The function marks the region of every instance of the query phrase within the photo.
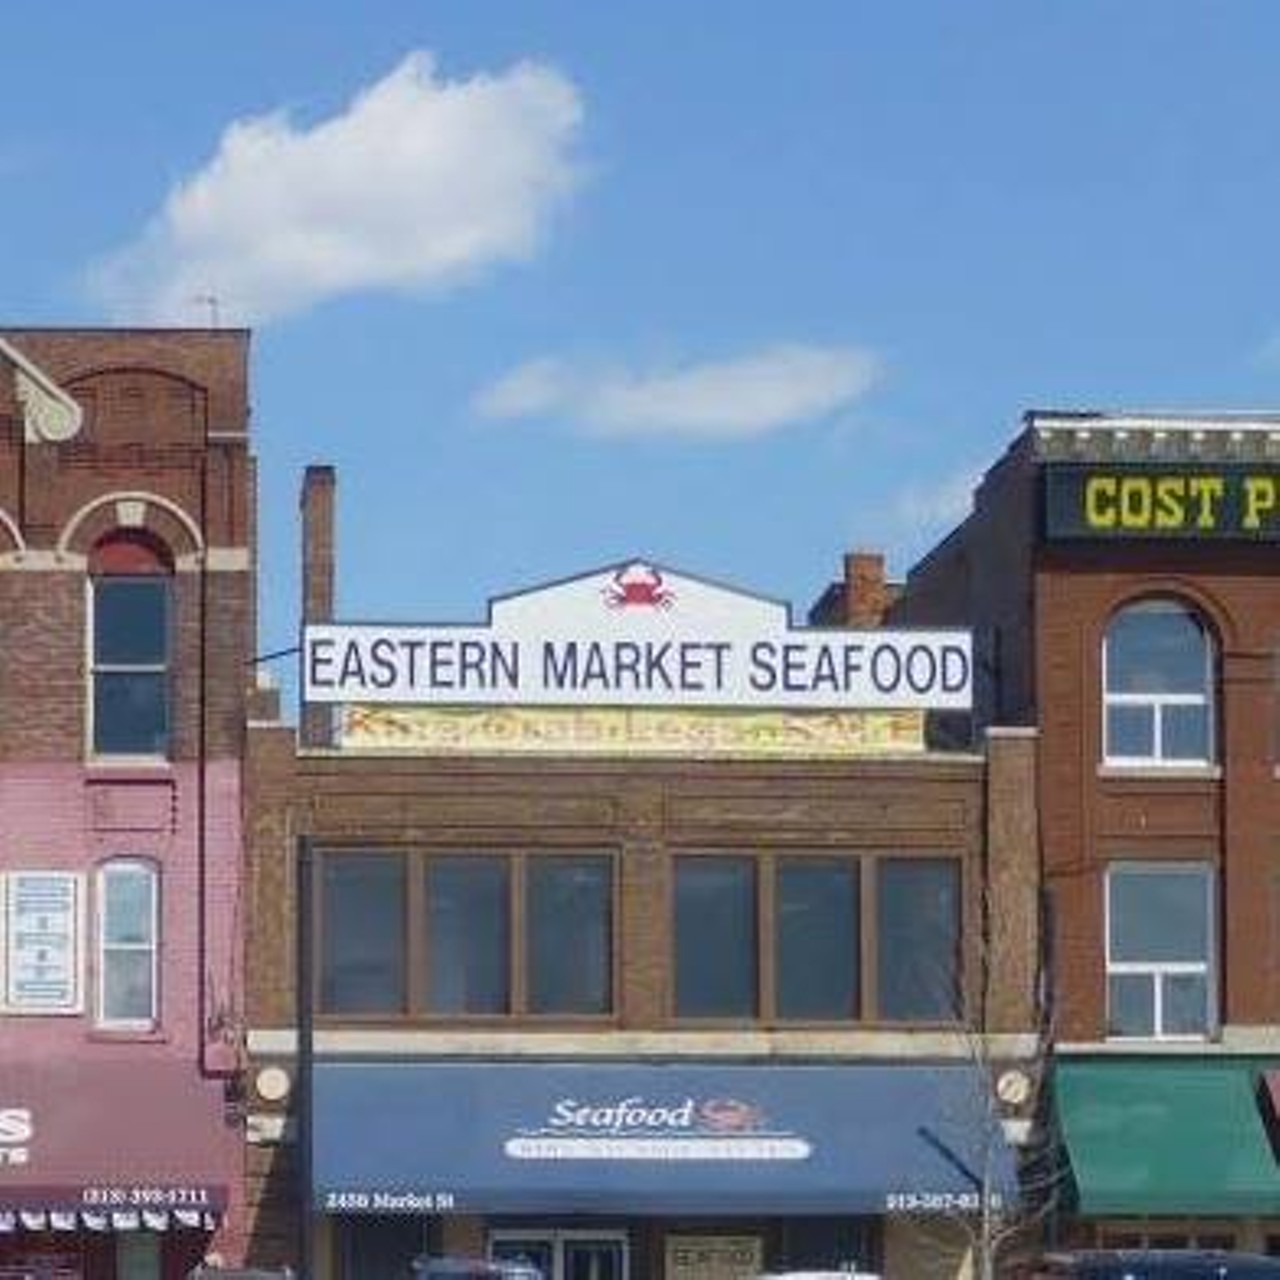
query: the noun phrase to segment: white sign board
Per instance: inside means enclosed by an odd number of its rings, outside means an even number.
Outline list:
[[[78,906],[79,879],[74,874],[58,872],[14,872],[7,877],[5,932],[7,942],[4,1005],[10,1012],[37,1013],[75,1012],[79,1007]]]
[[[785,605],[636,561],[492,602],[489,625],[315,624],[305,628],[301,647],[303,699],[308,702],[479,705],[588,705],[816,709],[968,709],[971,704],[972,664],[970,634],[962,630],[868,630],[793,628]]]

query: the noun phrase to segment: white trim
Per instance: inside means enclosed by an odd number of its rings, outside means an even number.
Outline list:
[[[70,572],[81,573],[87,571],[88,557],[76,553],[65,553],[43,549],[24,549],[0,554],[0,571]]]
[[[189,572],[203,569],[213,572],[248,572],[252,567],[252,559],[249,549],[245,547],[211,547],[203,552],[197,551],[186,553],[175,557],[175,572]]]
[[[2,509],[0,509],[0,525],[9,533],[15,544],[15,551],[7,554],[20,554],[26,550],[26,545],[20,529],[16,522]]]
[[[78,528],[91,514],[102,506],[120,502],[139,501],[159,507],[174,516],[185,529],[197,550],[204,550],[204,541],[198,524],[183,508],[171,500],[147,491],[119,491],[93,498],[77,510],[69,519],[58,539],[57,550],[63,553],[67,552]]]
[[[1221,779],[1224,770],[1218,764],[1172,763],[1167,765],[1145,760],[1137,764],[1125,764],[1112,762],[1099,764],[1096,771],[1099,778],[1106,779],[1150,780],[1194,780],[1211,781]]]
[[[891,1031],[887,1030],[775,1031],[522,1031],[345,1028],[315,1030],[314,1047],[318,1053],[499,1059],[558,1058],[591,1060],[656,1058],[733,1060],[766,1059],[783,1066],[790,1057],[804,1060],[864,1058],[874,1060],[951,1059],[972,1061],[975,1053],[1004,1060],[1035,1060],[1043,1050],[1033,1034],[993,1034],[983,1039],[957,1031]],[[294,1028],[261,1028],[248,1030],[246,1044],[251,1055],[290,1058],[296,1054],[297,1036]]]
[[[95,1026],[112,1031],[152,1031],[160,1024],[159,958],[160,946],[160,879],[158,866],[152,860],[131,856],[110,858],[98,864],[96,876],[95,929]],[[119,952],[147,951],[150,956],[151,1014],[146,1018],[115,1018],[107,1016],[105,984],[108,950]],[[107,879],[114,873],[141,873],[146,879],[149,890],[148,942],[108,945],[106,938]]]
[[[37,365],[4,338],[0,336],[0,353],[16,367],[15,384],[16,395],[23,408],[25,443],[57,443],[72,439],[78,434],[83,423],[83,410],[80,404]]]
[[[1135,600],[1121,606],[1111,615],[1103,634],[1101,650],[1102,725],[1102,762],[1105,767],[1165,769],[1203,768],[1212,766],[1216,759],[1215,643],[1209,629],[1195,608],[1177,596],[1159,596]],[[1112,632],[1117,622],[1129,614],[1137,612],[1176,615],[1193,622],[1201,637],[1204,668],[1202,688],[1199,692],[1181,693],[1111,691],[1109,687],[1110,652]],[[1174,707],[1204,708],[1206,754],[1202,757],[1166,757],[1163,748],[1165,711]],[[1135,756],[1113,755],[1110,750],[1110,714],[1113,707],[1149,709],[1152,716],[1152,754]]]

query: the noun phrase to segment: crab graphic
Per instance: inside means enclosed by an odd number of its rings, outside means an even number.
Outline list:
[[[715,1132],[750,1132],[763,1127],[764,1115],[760,1108],[742,1100],[730,1098],[712,1098],[703,1102],[699,1108],[699,1115],[705,1127]]]
[[[640,607],[668,610],[674,605],[676,597],[674,591],[664,585],[663,575],[654,567],[643,562],[634,562],[618,570],[614,575],[611,583],[603,589],[604,599],[607,606],[613,609]]]

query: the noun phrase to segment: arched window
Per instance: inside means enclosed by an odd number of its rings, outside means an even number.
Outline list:
[[[97,914],[97,1021],[104,1026],[134,1029],[151,1029],[158,1023],[159,887],[157,871],[151,863],[138,859],[116,859],[102,864],[98,871]]]
[[[90,557],[90,652],[92,661],[91,740],[93,754],[111,756],[167,756],[170,742],[171,561],[164,547],[144,532],[127,531],[110,535],[95,547]]]
[[[1164,766],[1209,763],[1214,757],[1214,644],[1200,617],[1183,603],[1170,599],[1151,599],[1128,606],[1114,616],[1107,629],[1103,646],[1104,758],[1109,763]]]

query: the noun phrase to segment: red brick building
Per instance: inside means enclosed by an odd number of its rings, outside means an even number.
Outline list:
[[[254,478],[247,431],[247,335],[240,332],[12,330],[0,332],[0,1273],[109,1280],[177,1280],[210,1248],[235,1261],[242,1248],[242,1137],[239,1126],[241,777],[245,688],[254,624]]]
[[[1280,1063],[1280,788],[1277,783],[1277,642],[1280,637],[1280,579],[1277,574],[1280,419],[1240,416],[1117,415],[1032,412],[1022,432],[981,481],[969,517],[912,570],[888,614],[896,622],[974,627],[980,722],[1038,726],[1043,870],[1052,927],[1047,939],[1057,1063],[1055,1098],[1071,1176],[1063,1231],[1106,1244],[1226,1244],[1280,1253],[1280,1169],[1277,1165],[1275,1069]]]
[[[711,618],[738,618],[756,645],[785,630],[791,684],[828,679],[808,645],[842,653],[844,674],[880,642],[840,629],[791,629],[783,606],[635,561],[494,601],[487,624],[409,637],[370,628],[358,649],[307,639],[303,686],[360,685],[362,696],[305,710],[301,735],[261,717],[250,727],[248,860],[251,1240],[258,1262],[303,1261],[333,1280],[400,1276],[418,1254],[529,1256],[551,1280],[676,1280],[856,1261],[891,1278],[962,1274],[983,1196],[1008,1192],[1012,1166],[1001,1120],[1024,1132],[1039,1066],[1035,999],[1039,950],[1035,732],[990,730],[977,750],[926,751],[921,710],[706,706],[732,664],[731,639],[694,639]],[[313,469],[304,488],[304,615],[314,624],[334,617],[333,473]],[[547,634],[574,634],[550,666],[560,691],[502,685],[519,664],[507,638],[532,620]],[[406,659],[456,695],[406,707]],[[665,697],[632,696],[646,672],[662,676]],[[925,641],[907,638],[918,682],[926,679]],[[594,644],[613,644],[613,666],[596,668]],[[1004,1105],[992,1101],[989,1071],[1003,1079]],[[564,688],[571,666],[587,694]],[[876,660],[887,685],[894,652]]]

